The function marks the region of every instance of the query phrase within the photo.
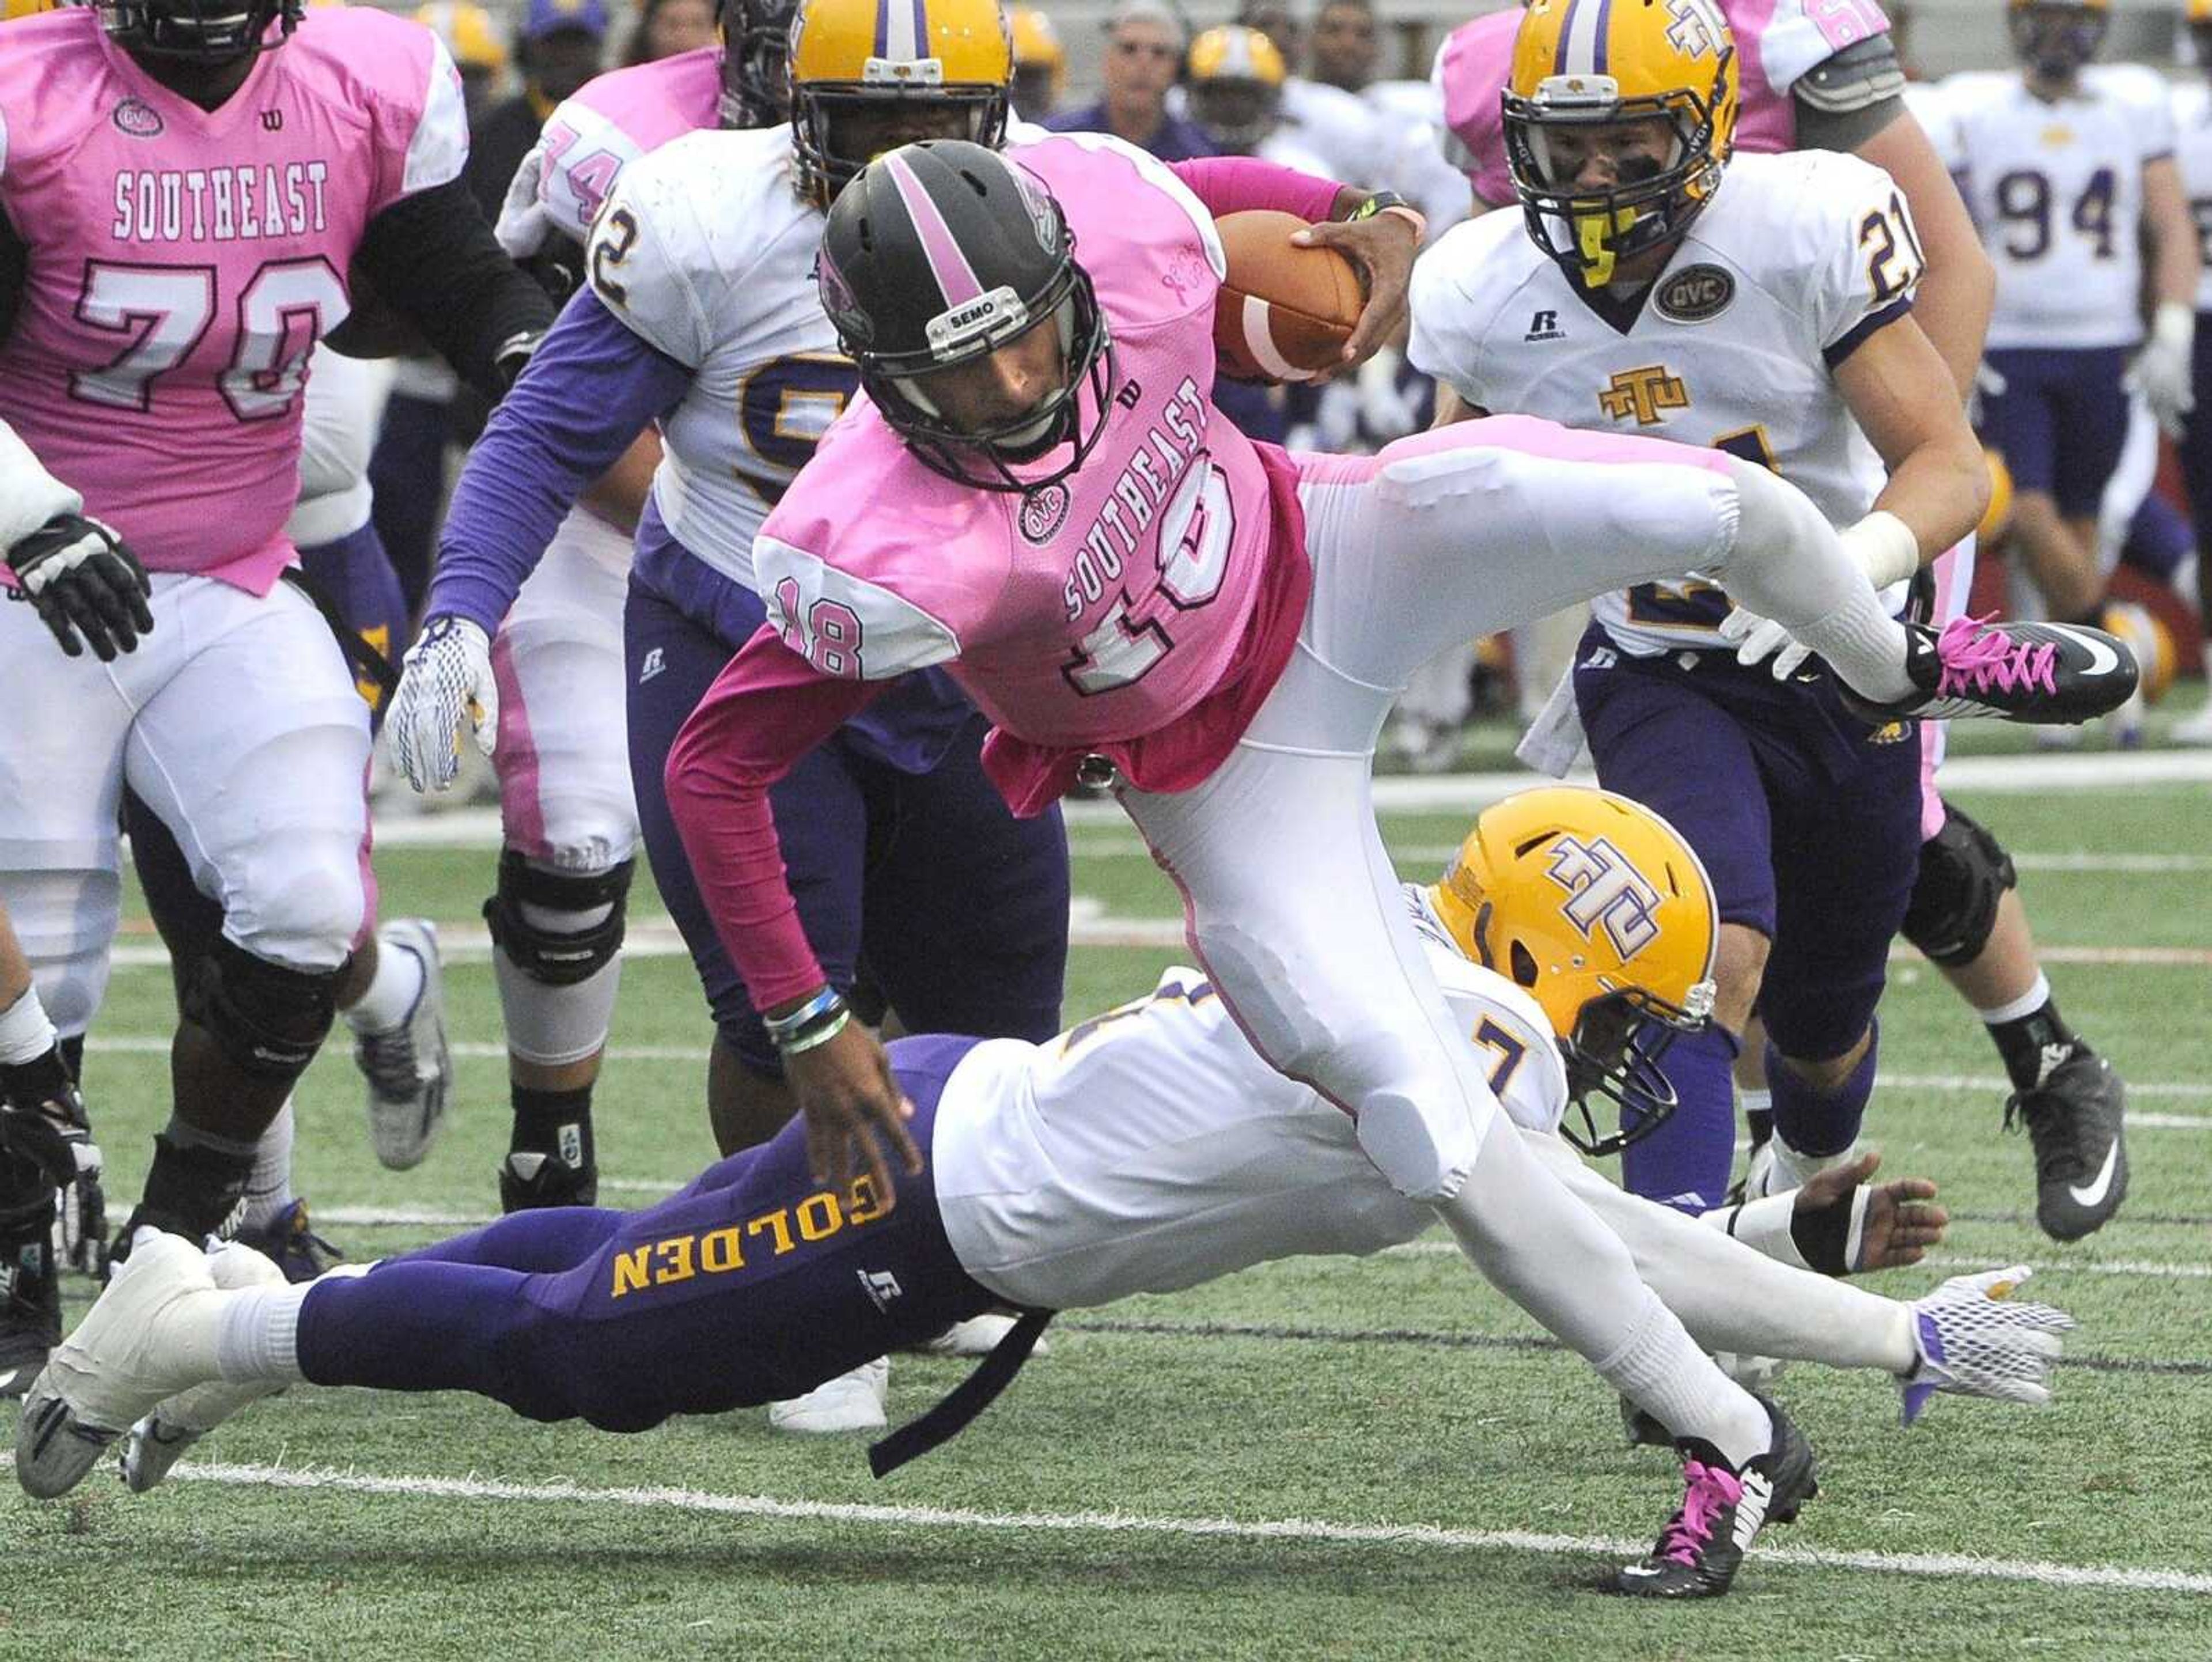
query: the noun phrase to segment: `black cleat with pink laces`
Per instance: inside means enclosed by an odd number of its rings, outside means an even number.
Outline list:
[[[1996,719],[2040,725],[2076,724],[2111,712],[2136,692],[2140,671],[2126,644],[2102,630],[2074,624],[1997,620],[1991,617],[1955,618],[1938,632],[1925,625],[1908,623],[1908,673],[1922,695],[1887,705],[1863,699],[1843,687],[1844,701],[1863,719],[1877,723],[1903,719]]]
[[[1768,1451],[1732,1470],[1711,1447],[1690,1440],[1681,1443],[1686,1491],[1683,1503],[1663,1529],[1649,1556],[1617,1572],[1613,1589],[1623,1595],[1675,1599],[1718,1597],[1727,1592],[1747,1549],[1766,1524],[1794,1522],[1802,1504],[1818,1493],[1814,1455],[1808,1440],[1776,1404],[1757,1397],[1773,1422],[1773,1438]]]

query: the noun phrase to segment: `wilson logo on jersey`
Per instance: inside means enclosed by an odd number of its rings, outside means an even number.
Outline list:
[[[1616,422],[1632,418],[1640,425],[1658,424],[1667,411],[1688,408],[1689,398],[1684,380],[1668,373],[1663,365],[1651,365],[1619,372],[1597,398],[1601,412]]]
[[[1568,894],[1561,910],[1586,940],[1602,927],[1620,958],[1626,962],[1657,940],[1661,893],[1608,839],[1601,837],[1588,843],[1564,834],[1553,844],[1547,875]]]

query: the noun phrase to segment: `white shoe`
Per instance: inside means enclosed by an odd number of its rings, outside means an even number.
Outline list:
[[[158,1486],[184,1452],[203,1436],[253,1402],[286,1388],[279,1382],[232,1383],[217,1380],[197,1385],[167,1399],[131,1427],[120,1461],[123,1479],[133,1493],[144,1493]],[[214,1285],[225,1291],[288,1284],[284,1272],[268,1257],[252,1248],[230,1244],[209,1256]]]
[[[356,1032],[355,1061],[368,1083],[367,1106],[373,1145],[380,1162],[390,1170],[407,1170],[421,1163],[443,1122],[453,1075],[453,1063],[446,1032],[441,963],[434,926],[427,919],[408,917],[388,922],[378,931],[379,951],[411,953],[422,965],[422,983],[412,1008],[398,1026],[386,1033]]]
[[[1830,1156],[1807,1156],[1790,1148],[1776,1133],[1753,1153],[1747,1168],[1743,1196],[1747,1201],[1760,1199],[1800,1188],[1812,1178],[1831,1168],[1849,1164],[1856,1156],[1852,1148]]]
[[[955,1324],[919,1348],[922,1354],[945,1357],[978,1358],[989,1355],[1017,1323],[1016,1317],[997,1312],[988,1312]],[[1032,1358],[1049,1354],[1048,1342],[1041,1336],[1030,1354]]]
[[[2033,1273],[2026,1265],[1952,1278],[1911,1306],[1917,1361],[1912,1372],[1898,1377],[1905,1424],[1911,1425],[1937,1391],[2035,1405],[2049,1403],[2051,1372],[2063,1350],[2060,1334],[2077,1325],[2071,1317],[2047,1304],[2012,1299],[2013,1292]]]
[[[775,1431],[805,1434],[826,1434],[878,1430],[887,1427],[886,1404],[889,1359],[879,1358],[826,1382],[799,1397],[769,1403],[769,1423]]]
[[[2175,723],[2169,732],[2173,743],[2195,746],[2212,746],[2212,696],[2208,696],[2205,704],[2193,715]]]
[[[15,1439],[15,1471],[22,1488],[35,1498],[55,1499],[76,1487],[125,1429],[170,1397],[206,1381],[207,1373],[179,1365],[174,1344],[179,1324],[198,1314],[192,1307],[218,1296],[208,1254],[180,1237],[146,1231],[82,1322],[53,1354],[26,1397]]]

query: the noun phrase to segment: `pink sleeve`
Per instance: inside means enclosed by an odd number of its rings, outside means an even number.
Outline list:
[[[764,624],[719,676],[677,735],[664,770],[667,801],[703,899],[757,1010],[763,1011],[820,989],[826,979],[804,931],[790,891],[767,793],[795,764],[874,698],[887,683],[834,679],[820,674]]]
[[[1311,223],[1330,220],[1340,187],[1339,184],[1254,157],[1195,158],[1171,164],[1171,168],[1216,219],[1240,211],[1266,210],[1286,212]]]

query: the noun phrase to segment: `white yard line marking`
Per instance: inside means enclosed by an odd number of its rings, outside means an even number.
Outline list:
[[[2002,1263],[2027,1263],[2027,1267],[2039,1275],[2063,1275],[2068,1274],[2172,1279],[2212,1279],[2212,1265],[2203,1263],[2132,1260],[2083,1260],[2023,1261],[2007,1255]],[[1423,1239],[1382,1248],[1382,1256],[1453,1257],[1462,1256],[1461,1247],[1449,1239]],[[1978,1272],[1999,1267],[2000,1258],[1932,1254],[1922,1262],[1928,1268]],[[314,1215],[324,1216],[319,1208]]]
[[[933,1531],[978,1530],[1018,1533],[1140,1535],[1179,1538],[1388,1545],[1449,1550],[1497,1550],[1549,1555],[1634,1557],[1646,1549],[1645,1540],[1508,1531],[1454,1530],[1425,1525],[1360,1524],[1299,1519],[1190,1518],[1102,1512],[1006,1513],[934,1507],[810,1501],[672,1488],[601,1488],[567,1482],[529,1483],[239,1464],[185,1463],[171,1472],[172,1480],[216,1486],[329,1491],[427,1500],[620,1507],[787,1521],[872,1525]],[[1819,1550],[1766,1545],[1754,1554],[1759,1564],[1948,1580],[1981,1580],[2131,1592],[2212,1594],[2212,1575],[2176,1568],[2071,1564],[1943,1554]]]
[[[2173,751],[2120,755],[1958,757],[1946,762],[1940,783],[1960,793],[2019,794],[2060,790],[2103,791],[2122,787],[2212,783],[2212,752]],[[1432,813],[1470,811],[1545,781],[1540,774],[1515,770],[1426,776],[1385,776],[1374,782],[1374,801],[1382,813]],[[378,847],[496,849],[501,837],[498,810],[481,808],[378,818],[374,836]],[[1063,807],[1071,827],[1126,826],[1128,821],[1118,806],[1109,801],[1068,801]],[[1595,775],[1577,773],[1571,782],[1595,783]]]
[[[2093,874],[2186,874],[2212,872],[2212,855],[2158,854],[2104,854],[2080,851],[2029,853],[2011,849],[2014,863],[2020,870],[2044,873]],[[1085,831],[1071,839],[1071,854],[1077,859],[1150,859],[1150,852],[1133,831],[1123,835],[1103,831]],[[1391,844],[1391,853],[1399,866],[1443,867],[1459,853],[1458,843]]]

